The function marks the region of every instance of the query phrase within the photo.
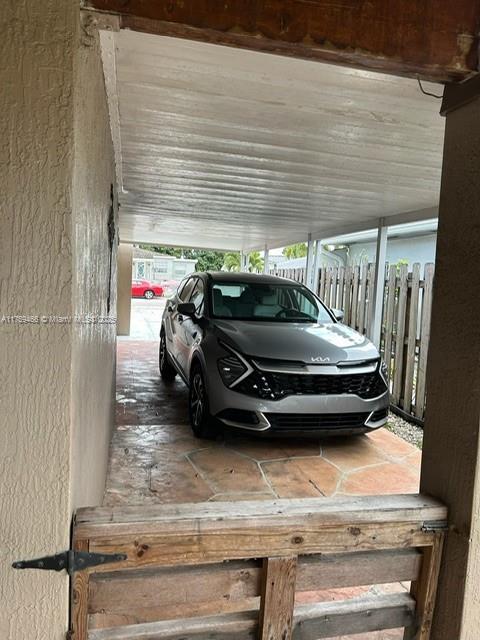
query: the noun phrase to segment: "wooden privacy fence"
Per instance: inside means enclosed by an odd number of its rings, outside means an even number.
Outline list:
[[[429,639],[447,511],[445,507],[432,498],[416,495],[399,495],[266,501],[83,509],[79,510],[74,529],[74,549],[102,554],[123,553],[128,558],[118,564],[93,566],[73,575],[72,640],[155,640],[310,640],[405,626],[405,638],[423,640]],[[329,602],[321,601],[317,591],[333,588],[412,581],[412,591]]]
[[[425,386],[427,357],[429,344],[434,263],[426,263],[423,275],[417,262],[409,272],[407,265],[392,265],[387,268],[385,276],[381,342],[381,352],[390,373],[391,403],[420,420],[424,419],[426,399]],[[344,310],[344,323],[368,336],[372,317],[375,264],[366,264],[362,266],[332,267],[322,268],[318,275],[318,294],[328,307]],[[278,269],[275,274],[302,282],[305,280],[305,269]]]

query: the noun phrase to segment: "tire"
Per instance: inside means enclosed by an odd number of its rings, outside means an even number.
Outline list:
[[[210,414],[209,410],[208,395],[206,389],[203,372],[200,364],[195,364],[192,368],[190,379],[189,394],[189,411],[190,425],[195,436],[201,438],[213,439],[219,434],[219,428],[216,419]]]
[[[151,299],[154,298],[155,293],[151,290],[146,290],[144,293],[144,297],[147,299]]]
[[[165,332],[162,330],[160,338],[159,353],[159,368],[161,377],[164,382],[168,383],[172,383],[176,376],[176,370],[171,364],[169,360],[167,351],[166,347],[166,343]]]

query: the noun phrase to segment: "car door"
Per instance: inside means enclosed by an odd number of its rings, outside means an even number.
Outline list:
[[[170,328],[170,333],[166,327],[167,349],[184,375],[186,376],[185,365],[185,343],[186,341],[183,326],[185,319],[183,315],[178,313],[178,304],[181,302],[187,302],[195,286],[197,277],[190,277],[183,286],[179,287],[178,293],[172,301],[169,301],[167,308],[167,322]]]
[[[138,280],[132,280],[132,286],[131,293],[132,297],[137,297],[142,295],[141,290],[141,282]]]
[[[196,309],[196,318],[186,317],[183,322],[182,326],[183,332],[183,342],[182,347],[184,351],[183,358],[186,375],[189,375],[189,369],[192,355],[196,346],[201,340],[202,334],[202,330],[199,324],[198,319],[202,317],[204,308],[204,298],[205,292],[204,283],[202,278],[197,278],[194,288],[188,301],[194,304]]]

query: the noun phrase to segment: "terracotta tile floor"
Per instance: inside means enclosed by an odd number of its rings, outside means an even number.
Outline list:
[[[110,463],[104,505],[244,500],[322,496],[417,492],[419,483],[420,451],[385,429],[354,438],[314,440],[257,440],[251,437],[227,436],[214,442],[198,440],[191,434],[187,414],[187,390],[180,380],[167,387],[161,382],[158,372],[158,343],[144,340],[120,339],[118,343],[116,425],[112,438]],[[376,593],[408,588],[406,585],[384,585],[327,591],[322,599],[340,599],[358,596],[365,592]],[[397,640],[403,637],[402,629],[349,636],[349,640]],[[308,601],[309,594],[301,594],[300,600]],[[346,636],[335,640],[348,640]]]
[[[123,339],[118,342],[116,427],[112,438],[110,466],[105,501],[105,505],[159,503],[282,498],[418,492],[420,451],[385,429],[355,438],[312,440],[261,440],[251,437],[227,436],[214,442],[196,439],[191,432],[187,416],[187,389],[179,380],[169,387],[161,382],[158,372],[158,343]]]

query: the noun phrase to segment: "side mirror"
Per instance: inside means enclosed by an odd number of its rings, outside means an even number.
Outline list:
[[[184,303],[179,303],[177,306],[177,310],[179,314],[184,315],[190,317],[194,317],[196,313],[196,308],[193,302],[186,302]]]
[[[344,313],[342,310],[338,309],[331,309],[331,311],[337,321],[342,322],[344,319]]]

